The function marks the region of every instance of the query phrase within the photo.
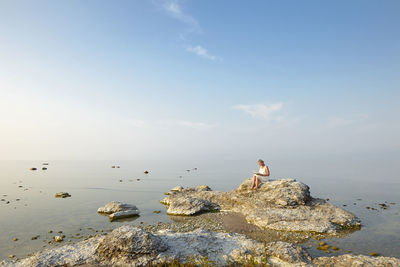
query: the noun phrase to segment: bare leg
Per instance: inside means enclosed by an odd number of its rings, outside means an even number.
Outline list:
[[[253,183],[251,187],[251,189],[254,189],[256,185],[256,179],[257,179],[255,175],[253,177]]]
[[[263,184],[263,183],[257,176],[256,180],[256,184],[255,189],[258,189],[259,185]]]

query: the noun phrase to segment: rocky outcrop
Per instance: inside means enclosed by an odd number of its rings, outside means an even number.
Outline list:
[[[122,218],[130,217],[139,215],[139,211],[135,205],[125,204],[120,202],[114,201],[109,203],[108,202],[105,206],[98,208],[98,213],[104,214],[108,215],[108,216],[111,221],[114,220]]]
[[[268,263],[271,267],[280,266],[400,266],[400,260],[395,258],[381,257],[357,256],[348,254],[340,256],[328,257],[323,257],[312,259],[306,251],[299,246],[280,241],[266,244],[252,240],[240,234],[219,233],[200,230],[184,233],[179,233],[168,231],[151,232],[131,226],[123,226],[116,229],[107,236],[94,237],[76,244],[55,248],[38,253],[28,258],[14,262],[12,260],[0,262],[0,266],[74,266],[86,264],[90,266],[147,266],[171,262],[178,259],[181,263],[189,262],[199,264],[220,266],[254,262],[263,264]]]
[[[14,266],[61,266],[65,264],[71,266],[86,264],[90,264],[98,266],[144,266],[177,260],[183,263],[188,261],[199,264],[207,262],[218,266],[222,266],[234,263],[243,263],[252,258],[259,263],[267,261],[286,264],[301,263],[310,263],[312,259],[304,249],[286,242],[275,242],[265,245],[260,242],[249,239],[243,235],[211,232],[201,230],[185,233],[177,233],[168,231],[150,232],[130,226],[122,226],[104,237],[96,237],[76,244],[45,251],[17,262]],[[4,267],[12,265],[3,261]]]
[[[294,179],[282,179],[274,181],[270,181],[262,184],[258,190],[251,190],[251,181],[250,179],[243,182],[238,189],[228,192],[205,190],[203,188],[186,188],[179,191],[173,191],[160,202],[167,206],[167,213],[173,215],[192,215],[208,210],[202,206],[212,207],[208,209],[214,211],[219,209],[232,211],[242,213],[248,222],[267,229],[283,231],[300,231],[324,233],[328,233],[332,234],[343,228],[359,227],[360,222],[353,214],[335,206],[321,199],[312,198],[308,186]]]

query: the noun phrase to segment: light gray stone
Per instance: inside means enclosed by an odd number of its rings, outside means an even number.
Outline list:
[[[172,215],[193,215],[198,214],[203,212],[218,211],[220,210],[220,206],[207,200],[196,198],[188,197],[184,197],[186,198],[177,198],[173,201],[168,204],[167,214]]]
[[[105,206],[98,208],[98,213],[107,214],[111,221],[116,219],[130,217],[139,215],[139,211],[135,205],[125,204],[120,202],[114,201],[109,203],[108,202]]]

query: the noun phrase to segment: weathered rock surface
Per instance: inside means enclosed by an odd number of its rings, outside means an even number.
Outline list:
[[[174,215],[191,215],[198,214],[202,212],[219,211],[220,209],[219,205],[216,204],[207,200],[198,198],[186,197],[187,198],[183,198],[177,199],[168,205],[167,214]]]
[[[38,253],[31,257],[17,262],[12,266],[61,266],[65,264],[71,266],[85,264],[89,264],[109,266],[143,266],[165,262],[169,262],[178,259],[183,263],[188,260],[201,264],[206,259],[218,266],[222,266],[232,263],[241,263],[253,257],[256,262],[266,261],[265,255],[268,255],[268,261],[282,264],[304,263],[311,263],[311,258],[305,250],[289,243],[275,242],[265,245],[260,242],[249,239],[243,235],[211,232],[201,230],[185,233],[178,233],[167,231],[161,231],[152,233],[130,226],[122,226],[104,237],[96,237],[76,244],[53,249]],[[2,266],[11,266],[10,262],[2,262]]]
[[[228,192],[205,190],[197,188],[185,188],[178,192],[172,192],[160,202],[167,206],[167,213],[175,215],[193,215],[201,212],[208,211],[202,206],[213,207],[208,210],[227,210],[242,213],[248,222],[264,228],[283,231],[304,231],[311,232],[328,233],[332,234],[343,228],[359,227],[360,222],[353,214],[326,202],[325,200],[312,198],[308,186],[293,179],[282,179],[274,181],[270,181],[262,184],[258,190],[251,190],[251,185],[252,181],[248,179],[241,184],[238,189]]]
[[[125,204],[120,202],[114,201],[109,203],[108,202],[105,206],[98,208],[98,213],[107,214],[110,220],[114,220],[116,219],[130,217],[139,215],[139,211],[135,205]]]
[[[313,259],[313,263],[318,266],[335,267],[347,267],[351,266],[374,267],[380,266],[381,267],[396,267],[400,266],[400,259],[392,257],[374,257],[362,255],[356,255],[347,254],[338,256],[330,257],[320,257]]]
[[[219,266],[243,263],[251,259],[259,263],[269,263],[272,267],[279,266],[400,266],[400,259],[385,257],[356,256],[349,254],[331,257],[321,257],[312,259],[306,251],[299,246],[284,242],[274,242],[266,244],[252,240],[240,234],[219,233],[200,230],[184,233],[179,233],[168,231],[151,232],[131,226],[123,226],[116,229],[107,236],[94,237],[73,245],[68,245],[40,252],[28,258],[15,262],[11,260],[0,262],[0,266],[65,266],[75,266],[85,264],[89,266],[144,266],[172,261],[178,258],[183,264],[188,260],[202,264],[207,257],[208,264]]]

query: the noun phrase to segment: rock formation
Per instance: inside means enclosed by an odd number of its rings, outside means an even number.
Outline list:
[[[252,240],[240,234],[234,234],[211,232],[200,230],[184,233],[179,233],[168,231],[149,232],[132,226],[121,226],[106,236],[94,237],[76,244],[56,248],[37,253],[31,257],[14,262],[12,258],[7,261],[0,262],[0,266],[8,267],[13,266],[76,266],[86,264],[90,266],[147,266],[151,264],[167,263],[178,259],[181,263],[189,262],[199,264],[219,266],[252,262],[264,264],[268,263],[271,267],[281,266],[400,266],[400,259],[385,257],[356,256],[348,254],[339,256],[311,258],[307,252],[299,246],[284,242],[274,242],[266,244]]]
[[[248,222],[267,229],[283,231],[299,231],[325,233],[333,234],[343,228],[360,227],[360,222],[353,214],[331,204],[322,199],[317,199],[310,196],[309,186],[294,179],[282,179],[263,183],[258,190],[251,190],[251,185],[252,181],[249,179],[243,182],[237,189],[230,192],[214,191],[205,186],[199,186],[196,188],[186,188],[179,191],[172,191],[160,202],[167,206],[167,214],[176,215],[194,215],[201,212],[211,211],[226,210],[242,213]]]

